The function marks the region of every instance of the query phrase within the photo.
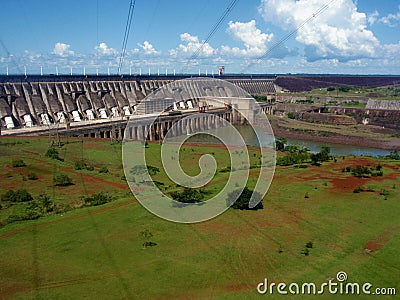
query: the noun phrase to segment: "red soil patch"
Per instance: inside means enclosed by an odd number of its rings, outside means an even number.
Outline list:
[[[22,149],[20,149],[20,151],[26,153],[31,154],[36,156],[40,156],[40,154],[36,152],[31,151]]]
[[[93,183],[103,185],[108,185],[122,189],[129,189],[129,187],[127,183],[123,184],[121,183],[117,183],[104,180],[90,175],[81,173],[73,170],[74,169],[68,168],[63,168],[62,171],[63,171],[75,174],[84,178],[85,179],[85,183]]]
[[[28,290],[30,290],[26,287],[14,285],[9,287],[1,289],[0,292],[0,298],[2,299],[6,299],[10,297],[10,296],[20,292],[24,292]]]
[[[388,228],[375,237],[368,241],[364,246],[364,250],[367,252],[377,251],[383,248],[390,240],[393,234],[397,229],[392,226]]]
[[[342,169],[349,166],[354,167],[359,165],[375,167],[380,163],[368,158],[363,158],[357,157],[355,158],[347,158],[343,161],[338,160],[338,163],[332,163],[327,171],[326,166],[316,167],[312,167],[310,170],[311,175],[298,178],[303,182],[314,180],[325,180],[331,183],[332,187],[329,189],[333,192],[347,192],[352,191],[358,187],[363,186],[372,181],[375,182],[380,182],[386,180],[396,180],[400,174],[393,173],[378,177],[374,177],[360,178],[352,176],[347,173],[342,173]],[[398,171],[398,167],[385,164],[380,164],[384,167]]]

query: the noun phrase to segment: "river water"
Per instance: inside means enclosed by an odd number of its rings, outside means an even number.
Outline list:
[[[309,149],[311,153],[318,153],[324,145],[330,147],[331,155],[342,156],[348,155],[367,156],[384,156],[389,155],[390,151],[381,149],[358,146],[337,144],[321,142],[317,142],[302,140],[291,139],[287,139],[287,145],[295,145],[305,147]],[[257,139],[256,135],[252,128],[248,126],[235,126],[243,138],[245,142],[248,146],[259,146],[260,144]],[[209,142],[218,143],[219,140],[209,136],[205,134],[198,134],[191,137],[188,141],[193,142]],[[260,143],[265,146],[268,146],[272,145],[272,138],[266,138]]]

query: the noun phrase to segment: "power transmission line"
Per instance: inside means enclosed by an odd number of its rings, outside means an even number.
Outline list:
[[[188,60],[186,64],[186,67],[190,62],[191,61],[197,59],[206,43],[210,42],[209,41],[219,28],[223,22],[233,9],[239,0],[232,0],[221,16],[211,29],[206,38],[191,56]]]
[[[314,19],[325,11],[332,3],[336,1],[337,0],[331,0],[331,1],[325,4],[316,11],[305,20],[296,28],[290,32],[280,40],[269,48],[260,56],[253,62],[249,64],[246,68],[242,70],[242,73],[247,70],[252,66],[255,64],[259,63],[264,59],[273,51],[278,48],[283,44],[295,34],[303,27],[312,20]]]
[[[128,18],[126,24],[124,36],[123,40],[121,53],[120,57],[118,70],[118,74],[121,75],[121,70],[124,58],[125,53],[131,25],[133,17],[133,14],[136,0],[131,0],[130,3],[128,14]]]

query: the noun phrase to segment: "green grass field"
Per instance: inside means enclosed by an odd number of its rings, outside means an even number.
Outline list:
[[[7,223],[9,215],[24,212],[27,203],[10,204],[1,202],[0,223],[0,299],[78,299],[82,298],[115,299],[257,299],[261,298],[284,299],[396,299],[396,296],[335,295],[325,294],[316,296],[298,295],[258,295],[256,285],[267,277],[270,283],[314,282],[318,285],[336,276],[339,271],[346,271],[349,282],[370,282],[375,287],[394,287],[400,293],[400,229],[400,161],[353,157],[323,163],[320,167],[309,166],[305,168],[278,167],[268,193],[264,198],[264,209],[255,211],[240,211],[231,209],[211,220],[195,224],[178,224],[160,219],[146,210],[134,199],[123,177],[121,158],[121,144],[112,144],[103,140],[65,140],[59,152],[64,161],[52,160],[44,155],[49,145],[47,138],[0,138],[1,195],[11,189],[24,188],[35,198],[45,192],[60,210],[37,219]],[[199,171],[197,163],[202,152],[216,156],[219,171],[229,165],[228,157],[223,147],[186,145],[179,156],[188,174],[195,174]],[[372,166],[383,165],[383,177],[357,178],[341,171],[345,166],[367,165]],[[89,196],[102,190],[114,196],[114,201],[98,206],[73,206],[84,196]],[[205,189],[212,195],[223,186],[229,173],[219,172]],[[161,168],[158,144],[150,144],[146,150],[149,165]],[[180,189],[165,177],[163,169],[152,179],[164,183],[165,193]],[[74,184],[63,187],[54,186],[52,179],[60,173],[70,176]],[[141,233],[146,230],[152,233],[150,240],[158,245],[144,249]],[[75,162],[83,160],[94,167],[92,171],[74,169]],[[250,156],[252,165],[258,164],[259,154],[256,149],[251,149]],[[27,166],[13,168],[12,161],[21,158]],[[33,171],[39,179],[30,181],[26,175]],[[313,242],[308,255],[303,254],[307,242]],[[357,194],[352,191],[362,185],[365,190]],[[252,174],[249,185],[253,184],[257,174]],[[102,167],[107,167],[108,173],[98,173]]]

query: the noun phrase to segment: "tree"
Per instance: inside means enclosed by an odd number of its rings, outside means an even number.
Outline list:
[[[254,210],[263,209],[262,196],[258,192],[254,192],[246,187],[242,191],[239,189],[232,192],[228,194],[228,198],[226,202],[228,207],[229,206],[230,206],[235,209],[246,210]],[[253,194],[254,194],[255,198],[255,202],[259,202],[258,203],[255,207],[251,208],[250,209],[249,203],[250,205],[250,200]],[[236,199],[238,199],[234,202],[232,202]]]
[[[318,162],[322,162],[327,161],[330,159],[330,147],[324,146],[319,153],[313,154],[312,153],[310,157],[312,161],[312,165],[313,165],[317,166],[321,164]]]
[[[278,151],[283,151],[287,142],[288,141],[284,138],[278,137],[275,141],[275,149]]]
[[[175,191],[177,192],[173,192],[170,194],[173,199],[174,200],[183,203],[196,203],[201,202],[204,197],[204,196],[200,191],[193,189],[185,187],[183,191],[181,192]]]
[[[394,150],[393,152],[392,150],[388,156],[390,159],[399,160],[400,160],[400,155],[398,150]]]

